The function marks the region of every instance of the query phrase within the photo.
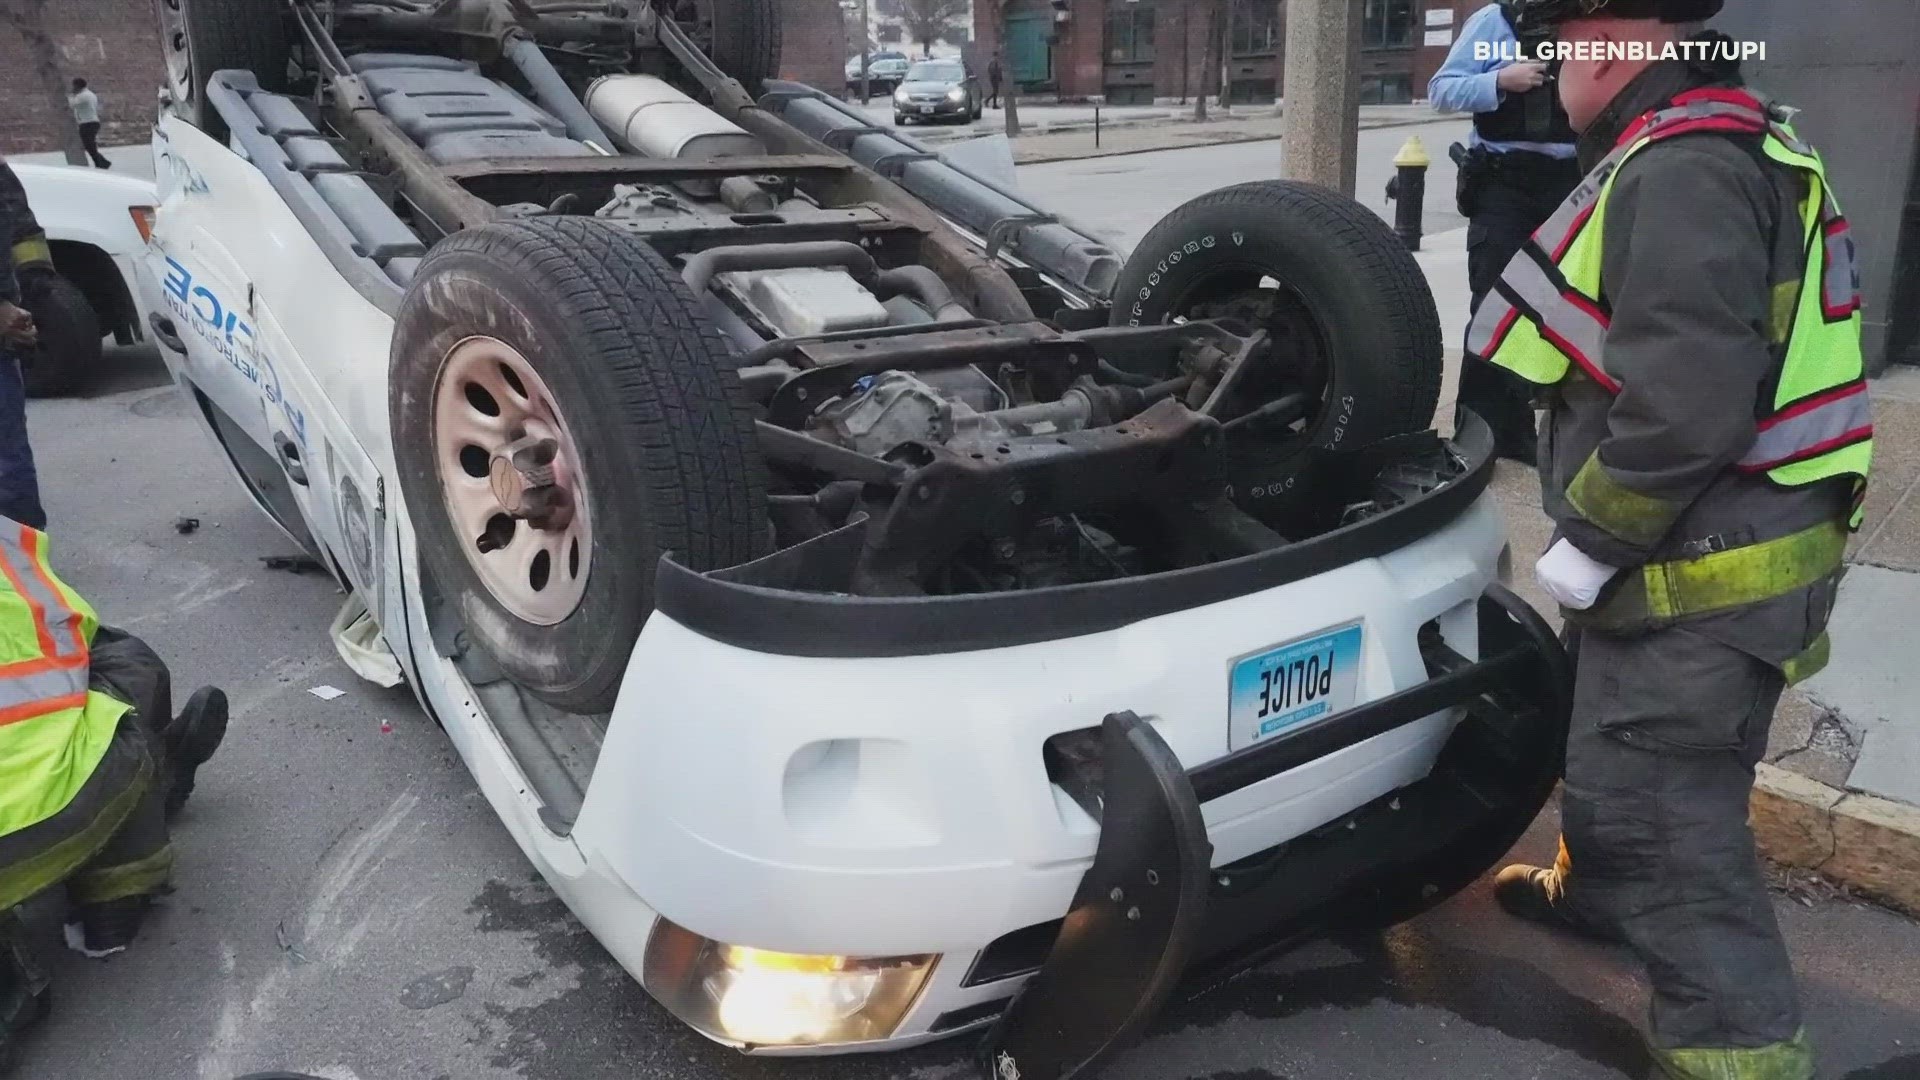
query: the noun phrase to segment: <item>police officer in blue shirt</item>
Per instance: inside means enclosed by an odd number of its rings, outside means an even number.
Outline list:
[[[1475,311],[1519,248],[1571,192],[1582,177],[1575,161],[1575,136],[1551,82],[1557,65],[1525,59],[1539,55],[1540,40],[1520,40],[1508,8],[1515,0],[1486,4],[1465,21],[1446,61],[1429,82],[1428,97],[1437,111],[1473,113],[1473,129],[1467,148],[1455,143],[1451,150],[1459,175],[1457,197],[1460,213],[1469,219],[1468,274]],[[1535,425],[1529,390],[1517,377],[1471,357],[1461,372],[1458,403],[1482,417],[1494,431],[1498,453],[1532,465],[1536,455]]]

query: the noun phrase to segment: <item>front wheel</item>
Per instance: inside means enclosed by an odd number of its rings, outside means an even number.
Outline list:
[[[172,111],[214,138],[224,140],[228,133],[224,122],[206,97],[207,80],[215,71],[239,68],[253,73],[262,89],[272,91],[286,88],[291,47],[282,4],[260,0],[154,0],[160,19],[161,46]]]
[[[724,340],[671,266],[643,240],[595,218],[563,217],[490,224],[453,234],[429,252],[400,306],[392,341],[390,407],[401,486],[427,569],[458,610],[466,631],[516,683],[555,707],[586,714],[610,710],[635,641],[651,609],[655,567],[664,553],[701,570],[736,564],[758,555],[766,534],[765,483],[751,411]]]
[[[1444,360],[1438,312],[1420,269],[1403,243],[1375,213],[1334,191],[1297,182],[1269,180],[1230,186],[1200,196],[1171,212],[1146,235],[1125,265],[1113,292],[1112,323],[1137,326],[1203,319],[1231,319],[1269,333],[1269,348],[1240,382],[1222,417],[1230,420],[1291,396],[1297,406],[1235,428],[1227,449],[1233,496],[1256,517],[1291,491],[1315,449],[1351,448],[1430,427],[1438,404]]]
[[[31,398],[70,394],[103,364],[103,334],[97,314],[79,288],[53,270],[44,268],[24,273],[20,282],[23,306],[31,313],[39,330],[37,346],[20,352],[21,371],[26,391]]]

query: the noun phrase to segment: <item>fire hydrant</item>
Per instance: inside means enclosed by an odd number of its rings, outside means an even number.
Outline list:
[[[1430,165],[1430,159],[1419,137],[1415,135],[1409,137],[1394,159],[1397,174],[1387,182],[1386,199],[1397,202],[1394,230],[1412,252],[1420,250],[1426,172]]]

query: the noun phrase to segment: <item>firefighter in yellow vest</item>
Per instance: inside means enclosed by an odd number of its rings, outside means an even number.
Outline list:
[[[1779,110],[1744,87],[1728,39],[1703,27],[1721,0],[1525,0],[1522,17],[1556,27],[1563,63],[1559,93],[1576,130],[1584,181],[1514,260],[1470,327],[1467,351],[1528,379],[1548,413],[1540,447],[1544,504],[1557,530],[1535,573],[1564,611],[1578,667],[1567,758],[1561,855],[1553,868],[1510,866],[1496,880],[1496,897],[1515,915],[1625,940],[1650,968],[1650,1045],[1662,1075],[1687,1080],[1805,1080],[1814,1074],[1792,974],[1747,825],[1751,784],[1782,689],[1820,669],[1848,534],[1857,527],[1872,454],[1871,413],[1862,370],[1858,284],[1853,244],[1822,162]]]
[[[91,607],[54,574],[47,561],[47,534],[0,516],[0,1072],[6,1071],[20,1032],[48,1011],[47,979],[12,912],[17,906],[60,888],[67,909],[66,945],[93,957],[124,950],[137,932],[151,897],[167,885],[173,862],[166,818],[183,804],[194,785],[195,769],[213,755],[227,728],[227,705],[223,693],[211,687],[197,690],[178,717],[172,717],[170,675],[165,665],[141,639],[99,624]]]

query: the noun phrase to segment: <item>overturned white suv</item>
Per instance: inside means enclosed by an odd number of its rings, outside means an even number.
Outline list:
[[[157,129],[156,330],[174,371],[256,499],[363,601],[420,702],[444,727],[525,853],[605,945],[669,1010],[712,1038],[764,1053],[886,1049],[991,1025],[986,1067],[1033,1078],[1077,1074],[1148,1016],[1176,984],[1329,925],[1389,925],[1452,895],[1506,850],[1547,798],[1559,770],[1567,694],[1564,656],[1540,619],[1495,582],[1504,529],[1488,495],[1490,438],[1476,421],[1449,440],[1431,432],[1442,354],[1435,306],[1411,257],[1375,216],[1333,192],[1275,181],[1222,189],[1174,210],[1127,260],[1082,231],[807,87],[777,81],[771,0],[531,6],[499,0],[184,0],[163,5],[172,103]]]

